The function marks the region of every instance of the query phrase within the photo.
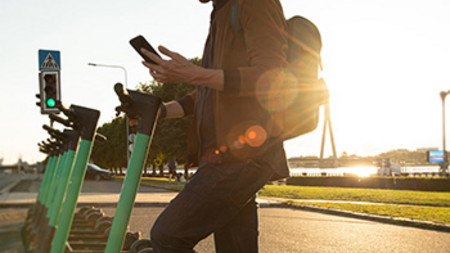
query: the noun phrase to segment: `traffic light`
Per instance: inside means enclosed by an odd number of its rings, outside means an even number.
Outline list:
[[[41,71],[40,74],[40,98],[41,114],[46,114],[59,113],[59,109],[57,107],[57,102],[61,100],[60,91],[60,80],[59,71]]]

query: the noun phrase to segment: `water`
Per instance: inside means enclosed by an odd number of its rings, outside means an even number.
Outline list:
[[[373,175],[377,175],[379,167],[374,166],[357,166],[353,167],[349,167],[327,168],[322,169],[318,168],[290,168],[290,172],[291,176],[333,176],[356,175],[361,177],[365,177]],[[391,172],[399,174],[404,173],[438,173],[440,169],[438,165],[411,166],[401,166],[391,166]],[[184,167],[177,167],[176,171],[179,173],[184,174]],[[189,169],[189,173],[195,173],[198,167],[194,167]],[[168,168],[165,167],[163,172],[168,173]],[[149,169],[147,173],[151,173],[151,169]],[[159,173],[159,170],[156,171]]]
[[[356,175],[362,177],[377,175],[379,168],[375,166],[357,166],[353,167],[343,167],[323,169],[317,168],[290,168],[291,176],[300,176],[304,175],[309,176],[342,176],[350,174]],[[391,173],[401,174],[410,173],[438,173],[440,168],[438,165],[409,166],[401,166],[390,166]]]
[[[304,175],[309,176],[342,176],[350,174],[354,175],[363,176],[369,176],[377,173],[378,168],[373,166],[358,166],[356,167],[348,167],[330,168],[326,169],[314,168],[290,168],[290,172],[291,176],[300,176]],[[181,167],[178,167],[176,171],[183,174],[185,170]],[[197,168],[190,168],[188,173],[195,173]],[[167,173],[166,167],[165,172]]]

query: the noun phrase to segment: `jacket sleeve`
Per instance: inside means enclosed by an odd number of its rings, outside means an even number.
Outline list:
[[[194,91],[178,100],[177,101],[181,106],[183,108],[184,116],[192,115],[194,111],[194,106],[196,101],[197,95],[197,89]]]
[[[239,2],[238,13],[244,36],[244,40],[249,61],[249,65],[235,69],[224,69],[224,88],[223,93],[233,95],[243,96],[254,95],[256,91],[256,85],[261,75],[272,69],[282,69],[287,67],[286,53],[287,47],[287,26],[281,5],[278,0],[248,0]]]

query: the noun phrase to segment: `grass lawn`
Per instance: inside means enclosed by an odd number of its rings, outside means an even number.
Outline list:
[[[170,190],[177,191],[181,191],[184,186],[184,183],[179,183],[175,182],[172,178],[172,182],[169,182],[168,178],[164,177],[141,177],[141,180],[140,185],[148,186],[153,187],[161,187]],[[123,176],[116,176],[116,180],[121,181],[123,181],[125,177]]]
[[[323,187],[284,186],[274,185],[266,185],[258,194],[262,196],[275,197],[293,199],[300,199],[294,203],[325,208],[331,208],[369,214],[412,219],[424,221],[430,221],[450,224],[450,192],[434,192],[395,190],[351,188]],[[171,190],[179,191],[184,187],[184,183],[169,182],[168,178],[162,177],[141,178],[141,185],[156,187],[160,187]],[[383,203],[378,205],[350,204],[352,203],[301,202],[301,199],[334,200],[361,201],[368,202]],[[117,176],[116,179],[122,181],[125,177]]]
[[[283,186],[273,185],[267,185],[258,193],[262,196],[279,197],[283,198],[302,199],[342,200],[372,202],[380,203],[399,204],[419,205],[441,207],[450,207],[450,192],[436,192],[414,191],[396,190],[374,189],[350,188],[324,187]]]
[[[343,210],[351,211],[359,213],[379,215],[383,216],[405,218],[423,221],[429,221],[450,224],[450,208],[446,207],[417,206],[413,205],[397,205],[391,204],[371,205],[367,205],[344,203],[313,203],[309,202],[293,201],[296,203],[304,205],[315,206],[325,208],[331,208]]]

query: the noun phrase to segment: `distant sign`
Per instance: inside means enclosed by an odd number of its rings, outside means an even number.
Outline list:
[[[60,51],[48,50],[39,50],[39,70],[59,70],[61,69],[60,58]]]
[[[444,151],[440,150],[430,150],[432,151],[428,151],[427,154],[428,162],[433,163],[440,163],[444,162]]]

